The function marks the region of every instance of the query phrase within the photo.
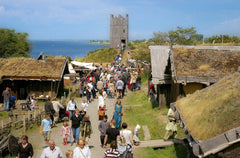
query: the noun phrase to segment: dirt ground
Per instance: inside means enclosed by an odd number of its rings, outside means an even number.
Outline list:
[[[100,143],[100,134],[98,130],[98,126],[99,122],[97,113],[98,109],[97,110],[98,104],[98,99],[95,99],[94,101],[89,104],[89,107],[87,113],[90,117],[91,123],[92,123],[93,133],[90,138],[89,145],[91,151],[92,157],[93,158],[103,157],[104,152],[105,150],[101,148]],[[61,150],[65,158],[65,152],[68,150],[74,150],[75,146],[75,143],[72,147],[70,143],[67,145],[63,145],[63,139],[62,141],[61,131],[62,123],[58,123],[56,127],[52,128],[51,139],[55,141],[56,146],[60,147]],[[44,137],[39,134],[39,131],[36,132],[29,135],[29,142],[32,143],[34,150],[34,156],[32,157],[39,158],[44,148],[45,144],[43,138]],[[106,112],[109,117],[110,117],[113,109],[113,106],[116,100],[114,99],[106,99],[107,110]],[[79,108],[82,101],[81,97],[74,100],[76,100]],[[70,139],[73,140],[73,139],[74,138]]]

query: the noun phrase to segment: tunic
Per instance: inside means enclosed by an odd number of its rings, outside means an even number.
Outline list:
[[[168,122],[166,126],[166,130],[168,131],[172,130],[170,131],[177,131],[177,126],[175,122],[174,111],[170,108],[167,115],[168,115]],[[174,116],[169,116],[172,115]]]

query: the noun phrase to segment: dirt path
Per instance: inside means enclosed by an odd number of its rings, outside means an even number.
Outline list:
[[[91,150],[92,158],[104,157],[103,156],[103,154],[105,150],[100,147],[100,134],[98,130],[98,125],[100,121],[98,121],[97,109],[98,103],[98,99],[96,99],[91,103],[90,102],[89,107],[87,113],[88,114],[89,114],[93,129],[93,133],[89,142],[89,145]],[[56,125],[58,126],[52,129],[51,140],[52,138],[55,142],[56,146],[60,147],[62,152],[63,152],[65,158],[65,152],[68,150],[72,150],[76,147],[75,145],[71,146],[70,144],[66,145],[63,145],[62,142],[62,138],[60,135],[61,131],[62,123],[60,123]],[[39,158],[44,148],[43,147],[45,146],[43,138],[44,137],[38,134],[40,133],[35,133],[31,135],[29,135],[30,141],[33,145],[34,149],[34,156],[35,158]],[[116,100],[114,99],[106,99],[107,110],[106,113],[109,117],[109,121],[113,108],[113,106]],[[76,100],[79,106],[81,102],[81,100],[80,98],[76,99]]]

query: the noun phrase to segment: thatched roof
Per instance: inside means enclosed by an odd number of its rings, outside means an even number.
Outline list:
[[[67,61],[66,58],[60,57],[58,58],[46,58],[44,62],[44,60],[39,60],[31,58],[0,58],[0,80],[7,79],[15,79],[44,80],[61,80],[66,64]]]
[[[189,49],[185,49],[181,47],[177,47],[172,49],[172,51],[174,63],[176,74],[176,76],[189,76],[206,77],[210,77],[221,78],[225,76],[229,75],[237,71],[239,66],[240,66],[240,49],[238,50],[227,50],[205,49],[195,49],[193,48]]]
[[[192,83],[190,82],[207,84],[216,83],[220,79],[225,76],[229,75],[237,71],[240,64],[240,46],[173,46],[172,50],[169,46],[148,46],[151,51],[151,56],[152,76],[154,84],[161,84],[168,83],[169,77],[169,70],[165,68],[171,64],[171,72],[172,78],[175,82],[180,83]],[[168,63],[168,57],[170,57],[170,63]]]
[[[240,73],[237,72],[232,75],[224,78],[218,82],[211,86],[200,91],[197,91],[191,95],[181,99],[176,102],[176,106],[179,108],[180,112],[184,119],[186,124],[186,128],[196,139],[201,140],[206,140],[216,136],[239,126],[240,118],[239,119],[240,105],[240,100],[239,102],[240,94]]]

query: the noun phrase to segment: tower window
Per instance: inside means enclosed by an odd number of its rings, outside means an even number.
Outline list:
[[[125,29],[123,29],[123,33],[125,33]]]

